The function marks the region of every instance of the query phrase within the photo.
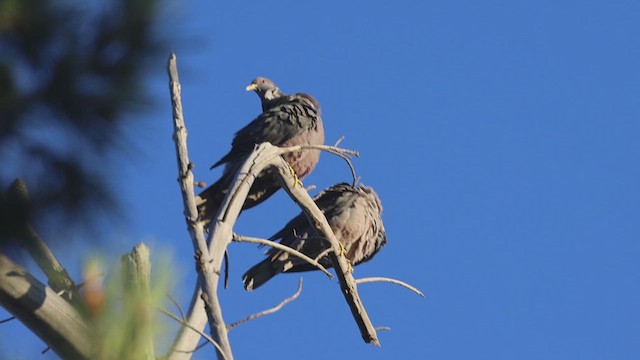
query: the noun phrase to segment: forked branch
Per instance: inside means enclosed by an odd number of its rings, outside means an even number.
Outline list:
[[[344,160],[348,165],[352,175],[353,179],[353,183],[354,187],[358,181],[355,170],[351,160],[353,156],[359,157],[359,151],[354,150],[339,148],[338,145],[344,137],[341,137],[334,146],[322,145],[309,145],[311,144],[293,146],[289,147],[281,147],[278,155],[282,155],[289,152],[297,152],[309,149],[316,149],[331,153],[338,156]]]

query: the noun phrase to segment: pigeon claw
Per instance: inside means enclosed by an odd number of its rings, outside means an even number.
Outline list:
[[[346,247],[340,242],[339,244],[340,246],[340,256],[345,256],[346,258],[347,251]],[[351,262],[348,258],[346,259],[347,263],[347,267],[346,272],[349,273],[353,273],[353,267]]]
[[[340,242],[339,244],[340,246],[340,256],[345,256],[347,254],[347,250],[345,246]]]
[[[347,267],[346,272],[350,274],[353,273],[354,269],[350,260],[347,259]]]
[[[297,184],[298,185],[301,187],[303,187],[303,183],[302,182],[297,175],[293,167],[289,166],[289,168],[290,172],[294,179],[294,188]]]

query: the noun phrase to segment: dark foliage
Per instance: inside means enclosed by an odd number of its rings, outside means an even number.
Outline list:
[[[80,1],[0,0],[0,163],[0,183],[4,191],[15,178],[24,178],[31,194],[31,216],[38,221],[45,214],[65,217],[64,220],[86,221],[96,209],[113,209],[114,200],[108,185],[110,155],[117,149],[123,149],[123,126],[132,113],[143,109],[149,102],[144,93],[144,76],[150,60],[160,47],[153,28],[158,16],[159,0],[110,0],[97,3]],[[0,198],[0,207],[5,215],[14,211],[5,199]]]

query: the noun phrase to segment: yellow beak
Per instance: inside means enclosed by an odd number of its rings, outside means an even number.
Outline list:
[[[252,91],[256,89],[257,89],[257,84],[251,83],[253,84],[251,84],[246,87],[246,91]]]

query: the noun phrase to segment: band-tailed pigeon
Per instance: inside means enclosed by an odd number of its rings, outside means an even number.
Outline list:
[[[334,233],[345,249],[345,255],[352,265],[356,265],[372,258],[386,242],[386,235],[383,223],[381,218],[382,206],[377,194],[371,188],[361,185],[357,187],[341,182],[326,189],[314,197],[314,201],[325,216]],[[244,287],[249,291],[257,288],[279,273],[284,272],[297,272],[308,271],[317,269],[305,261],[286,252],[272,248],[266,252],[268,258],[249,269],[243,276]],[[290,221],[285,227],[270,238],[270,240],[281,239],[280,243],[297,250],[312,258],[316,258],[324,251],[330,247],[328,241],[316,234],[314,227],[310,225],[305,214],[301,213]],[[318,260],[324,267],[332,267],[332,262],[327,255]]]
[[[230,151],[210,168],[225,164],[223,174],[219,180],[199,194],[201,200],[198,205],[200,219],[205,221],[205,228],[215,215],[230,186],[231,181],[238,167],[242,165],[246,158],[253,150],[255,145],[264,142],[269,142],[273,145],[286,147],[305,144],[320,145],[324,144],[324,131],[318,102],[310,95],[302,93],[286,95],[269,79],[262,77],[258,77],[247,86],[245,90],[256,92],[261,100],[263,113],[235,134]],[[280,188],[273,172],[265,171],[257,176],[242,209],[247,209],[257,205],[268,198]],[[284,153],[283,157],[292,168],[298,178],[303,178],[313,170],[319,159],[320,150],[306,150],[301,152]]]

